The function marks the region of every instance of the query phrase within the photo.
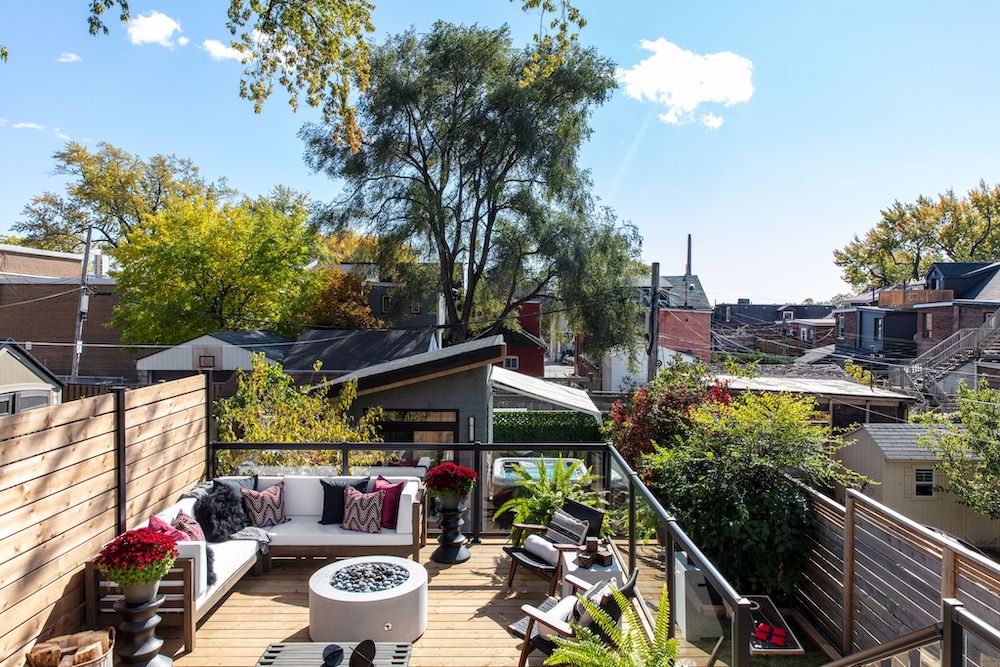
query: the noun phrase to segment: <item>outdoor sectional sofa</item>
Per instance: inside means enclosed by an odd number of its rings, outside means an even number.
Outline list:
[[[323,506],[323,490],[319,480],[361,479],[357,477],[290,476],[259,476],[256,489],[262,490],[284,481],[286,523],[266,528],[271,543],[265,544],[252,540],[234,540],[208,544],[203,541],[178,541],[179,556],[174,567],[161,583],[160,592],[167,596],[159,611],[165,625],[181,625],[186,650],[194,649],[196,624],[217,605],[242,577],[252,570],[258,575],[270,569],[270,557],[275,556],[311,556],[334,557],[375,554],[417,558],[420,548],[426,544],[423,489],[420,478],[404,476],[385,476],[391,483],[404,482],[395,530],[383,528],[379,534],[346,530],[339,525],[320,525],[319,521]],[[86,607],[88,628],[116,622],[117,618],[112,605],[119,597],[113,583],[105,580],[93,561],[86,566]],[[193,517],[195,498],[183,498],[156,516],[170,523],[181,509]],[[215,584],[208,586],[207,546],[213,551]]]

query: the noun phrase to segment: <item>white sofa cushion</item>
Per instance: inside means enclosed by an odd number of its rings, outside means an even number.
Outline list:
[[[236,571],[249,562],[256,559],[259,546],[257,542],[252,540],[230,540],[226,542],[210,544],[214,555],[214,566],[216,577],[216,584],[206,588],[200,595],[196,595],[196,608],[200,609],[210,596],[221,586],[225,585],[227,581]]]
[[[366,533],[342,529],[341,525],[322,525],[318,523],[320,515],[292,517],[290,521],[267,529],[273,546],[396,546],[412,544],[412,533],[403,533],[385,528],[379,533]]]

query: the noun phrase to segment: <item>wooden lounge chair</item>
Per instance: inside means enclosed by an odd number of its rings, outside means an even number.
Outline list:
[[[553,596],[549,596],[537,606],[523,605],[520,609],[527,615],[506,628],[508,633],[515,637],[523,640],[518,667],[524,667],[529,655],[536,650],[550,656],[557,644],[550,638],[553,634],[567,638],[573,638],[573,632],[566,616],[555,609],[560,601]],[[607,595],[600,605],[616,622],[620,620],[621,611],[613,596]],[[636,596],[637,568],[619,589],[625,597],[631,601]],[[566,581],[572,585],[575,593],[585,593],[592,585],[568,574]],[[608,639],[597,625],[593,625],[589,628],[607,643]],[[539,628],[539,624],[543,624],[544,635]]]
[[[552,544],[559,552],[559,559],[554,563],[546,562],[523,549],[523,541],[529,533],[545,533],[548,527],[535,524],[514,523],[512,534],[512,546],[504,546],[504,551],[512,558],[507,579],[507,588],[511,587],[515,573],[519,566],[549,582],[549,596],[554,595],[560,576],[563,552],[575,550],[580,544]],[[605,513],[601,510],[572,500],[566,500],[562,508],[563,511],[578,519],[589,521],[586,537],[596,537],[600,535]]]

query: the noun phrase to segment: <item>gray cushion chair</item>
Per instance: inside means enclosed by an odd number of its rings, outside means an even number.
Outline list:
[[[512,546],[504,546],[504,551],[512,558],[507,578],[507,588],[511,587],[517,568],[522,567],[533,574],[549,581],[549,596],[554,595],[560,576],[562,557],[562,552],[574,550],[582,544],[582,540],[576,544],[563,544],[551,542],[560,553],[555,563],[544,560],[524,549],[523,542],[528,534],[537,533],[545,534],[549,527],[536,524],[514,523],[512,533]],[[585,537],[599,537],[603,524],[605,514],[602,510],[571,500],[566,500],[562,508],[563,511],[581,521],[587,521],[589,525]]]
[[[570,616],[573,606],[550,596],[536,606],[523,605],[520,610],[527,615],[506,628],[508,633],[517,638],[523,640],[518,667],[524,667],[529,656],[534,650],[550,656],[557,646],[552,636],[570,638],[574,636],[570,623]],[[598,606],[607,613],[616,622],[620,622],[621,610],[612,595],[607,595]],[[630,601],[635,598],[638,569],[635,569],[627,581],[618,590]],[[572,575],[568,575],[565,580],[572,585],[576,594],[585,594],[595,586],[583,581]],[[606,643],[611,641],[598,625],[592,624],[587,627]]]

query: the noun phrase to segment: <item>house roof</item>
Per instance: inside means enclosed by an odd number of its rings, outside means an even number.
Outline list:
[[[543,349],[547,348],[545,341],[531,333],[523,330],[504,329],[502,335],[508,346],[535,347]]]
[[[929,449],[920,445],[921,439],[930,433],[945,430],[944,426],[906,423],[874,423],[863,425],[844,438],[849,440],[853,435],[864,431],[869,435],[874,443],[883,453],[887,460],[918,461],[936,461],[940,458]]]
[[[812,377],[760,377],[746,378],[723,374],[716,376],[721,381],[727,382],[733,390],[772,392],[783,392],[799,394],[831,396],[860,399],[885,399],[909,402],[916,400],[908,395],[876,387],[869,387],[847,379]],[[814,366],[797,366],[796,368],[814,368]]]
[[[315,329],[305,331],[290,349],[284,359],[284,369],[295,371],[311,371],[316,361],[322,362],[322,371],[351,371],[433,350],[438,346],[435,332],[431,330],[330,330]]]
[[[961,298],[972,299],[979,301],[995,302],[1000,301],[1000,263],[995,263],[974,271],[970,272],[965,276],[971,278],[981,276],[981,280],[961,294]]]
[[[790,321],[790,323],[811,326],[833,326],[836,324],[836,320],[831,317],[826,317],[824,318],[797,318]]]
[[[337,389],[350,380],[357,380],[359,394],[373,393],[404,385],[453,374],[474,368],[490,365],[503,360],[506,355],[506,346],[501,335],[489,337],[388,361],[363,368],[322,384]]]
[[[31,368],[40,376],[61,388],[65,386],[64,382],[50,370],[46,366],[23,347],[11,339],[0,340],[0,350],[5,350],[20,361],[26,366]]]
[[[990,266],[990,262],[934,262],[928,272],[935,269],[945,278],[961,277],[971,272]]]
[[[601,413],[588,394],[583,390],[550,382],[499,367],[494,367],[491,371],[491,380],[494,387],[556,405],[575,411],[590,414],[601,423]]]
[[[661,308],[668,308],[712,311],[713,308],[703,288],[698,275],[690,274],[691,275],[661,276],[660,285],[660,292]]]
[[[235,346],[244,348],[253,352],[264,353],[267,357],[281,361],[286,355],[290,347],[286,344],[291,342],[290,338],[264,330],[250,330],[248,331],[226,331],[214,332],[209,335],[217,339]]]

